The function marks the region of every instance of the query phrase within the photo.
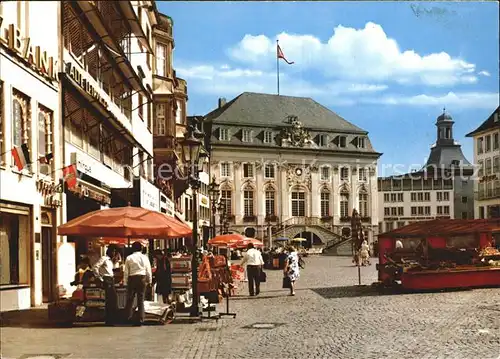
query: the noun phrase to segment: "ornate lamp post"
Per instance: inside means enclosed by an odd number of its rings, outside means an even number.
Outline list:
[[[217,202],[220,194],[219,185],[216,181],[216,179],[215,175],[214,175],[210,184],[209,185],[208,189],[211,205],[211,238],[215,237],[216,233],[215,214],[217,210]]]
[[[184,164],[187,165],[188,177],[189,185],[192,189],[193,201],[193,220],[192,243],[191,254],[192,252],[192,281],[193,301],[190,313],[190,317],[199,317],[199,301],[197,284],[198,280],[198,223],[198,189],[200,188],[199,169],[202,168],[204,157],[200,155],[200,150],[202,146],[202,141],[199,139],[202,135],[194,125],[190,125],[187,130],[181,143],[182,147],[182,155]]]

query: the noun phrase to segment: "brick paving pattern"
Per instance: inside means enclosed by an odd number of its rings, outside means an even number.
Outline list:
[[[286,291],[281,289],[281,271],[268,271],[268,282],[262,285],[262,293],[257,297],[248,298],[245,285],[240,288],[239,295],[231,300],[230,311],[238,313],[236,319],[226,317],[218,321],[205,321],[193,324],[183,323],[163,326],[123,327],[86,326],[73,328],[26,328],[12,325],[1,328],[2,358],[27,358],[33,355],[66,354],[65,358],[144,358],[201,359],[272,358],[379,359],[386,358],[445,359],[500,359],[500,289],[481,289],[432,293],[380,295],[367,286],[359,287],[356,268],[351,265],[349,258],[335,257],[307,258],[307,268],[302,272],[295,297],[289,297]],[[376,280],[375,265],[362,268],[362,284],[368,285]],[[252,328],[252,324],[269,324],[259,328]]]

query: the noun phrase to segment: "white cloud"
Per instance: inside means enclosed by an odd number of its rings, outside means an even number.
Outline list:
[[[497,107],[499,103],[499,93],[481,92],[447,92],[449,93],[438,95],[431,95],[423,94],[411,96],[390,95],[382,96],[377,98],[373,97],[369,98],[360,98],[359,101],[363,103],[368,103],[392,105],[426,106],[445,106],[448,108],[481,108],[488,109]]]
[[[487,77],[491,76],[491,75],[488,71],[482,70],[484,71],[481,71],[477,74],[479,75]]]
[[[404,84],[424,84],[436,86],[452,85],[462,83],[468,84],[476,82],[476,66],[460,58],[451,56],[445,52],[426,54],[419,54],[412,49],[402,50],[395,39],[389,38],[381,26],[369,21],[362,30],[339,25],[334,29],[334,33],[326,43],[314,36],[282,33],[277,36],[283,51],[288,60],[294,61],[295,65],[288,67],[291,71],[309,69],[316,69],[336,78],[370,82],[375,81],[383,82],[388,81],[393,81]],[[274,40],[264,35],[255,36],[247,34],[240,42],[228,50],[228,54],[235,60],[260,68],[268,69],[275,64],[276,45]]]
[[[403,95],[395,93],[388,93],[390,88],[386,85],[344,81],[345,80],[332,81],[317,85],[305,80],[283,73],[280,77],[280,94],[285,95],[311,97],[324,105],[337,106],[349,106],[357,104],[376,104],[400,106],[444,106],[451,108],[494,108],[498,105],[499,93],[483,92],[452,92],[436,94]],[[180,67],[176,69],[177,73],[188,81],[190,92],[206,94],[231,98],[236,96],[243,92],[276,93],[276,73],[272,71],[252,70],[222,66],[201,65],[203,66]]]
[[[251,92],[276,93],[277,89],[277,82],[276,73],[271,71],[254,70],[238,68],[233,68],[227,65],[223,66],[200,65],[196,66],[175,68],[181,78],[187,79],[191,92],[207,93],[222,96],[234,96],[246,91]],[[330,99],[334,96],[368,94],[384,91],[389,87],[386,85],[334,81],[323,84],[315,85],[308,81],[282,73],[280,76],[280,93],[284,95],[296,96],[315,97],[322,100]],[[352,103],[350,99],[337,100],[343,103]]]

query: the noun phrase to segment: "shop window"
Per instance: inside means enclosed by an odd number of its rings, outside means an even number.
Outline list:
[[[0,285],[14,285],[29,284],[29,245],[30,241],[29,236],[29,217],[24,215],[18,215],[2,212],[0,219],[0,246],[2,250],[0,252]]]

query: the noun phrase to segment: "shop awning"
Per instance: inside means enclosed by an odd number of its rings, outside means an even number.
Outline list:
[[[154,54],[154,52],[150,45],[146,35],[144,32],[142,27],[130,1],[118,1],[117,3],[120,7],[122,12],[124,16],[128,22],[133,32],[141,43],[146,49],[146,50],[152,54]]]
[[[453,236],[478,233],[495,232],[500,230],[500,219],[479,219],[473,220],[451,219],[437,219],[433,220],[416,222],[389,232],[379,234],[379,237],[425,237],[435,235],[455,235]]]
[[[87,26],[90,32],[94,32],[94,34],[100,38],[102,42],[109,51],[116,65],[132,88],[141,94],[149,100],[151,100],[151,96],[144,85],[141,78],[138,76],[129,60],[122,51],[121,47],[116,42],[111,32],[106,25],[98,8],[89,1],[75,1],[70,3],[84,22],[83,16],[87,21]]]

